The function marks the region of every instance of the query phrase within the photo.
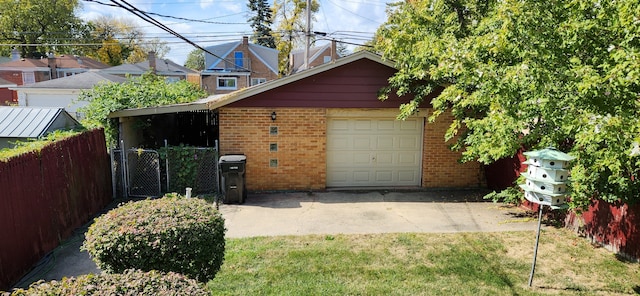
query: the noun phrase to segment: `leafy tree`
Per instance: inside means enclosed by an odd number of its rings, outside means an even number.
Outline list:
[[[414,99],[400,108],[400,118],[404,118],[417,111],[419,104],[429,95],[433,94],[431,120],[448,111],[454,116],[444,140],[455,140],[454,149],[461,150],[464,161],[477,160],[485,164],[513,155],[521,148],[529,150],[554,146],[577,157],[572,172],[571,206],[585,207],[594,196],[607,201],[637,201],[640,188],[640,84],[640,2],[636,0],[604,1],[578,0],[414,0],[395,5],[389,9],[389,19],[377,32],[376,49],[387,59],[394,60],[398,69],[380,99],[393,90],[401,95],[412,94]]]
[[[132,19],[122,18],[115,18],[107,16],[101,16],[89,22],[93,30],[93,34],[94,42],[101,42],[103,45],[96,50],[95,56],[105,63],[114,66],[124,63],[137,63],[147,60],[149,51],[155,52],[157,58],[162,58],[170,51],[165,41],[155,38],[145,42],[145,33],[139,29]]]
[[[83,126],[90,128],[99,127],[104,127],[108,145],[115,145],[117,130],[117,123],[109,119],[108,116],[111,112],[129,108],[139,108],[171,104],[192,102],[196,100],[207,96],[207,93],[201,89],[196,85],[184,80],[172,83],[166,81],[162,76],[158,76],[152,73],[147,73],[139,77],[135,77],[123,83],[109,83],[96,85],[94,88],[88,91],[84,91],[79,95],[78,100],[90,102],[86,107],[80,108],[79,112],[84,114]]]
[[[279,33],[275,36],[276,48],[279,52],[279,72],[284,75],[289,74],[289,56],[291,51],[296,47],[304,43],[305,22],[306,18],[305,14],[306,4],[306,0],[275,0],[273,9],[275,21],[277,27],[276,31]],[[311,6],[312,20],[314,15],[319,9],[319,3],[315,0],[311,0]]]
[[[184,66],[191,69],[201,71],[205,69],[205,58],[204,51],[203,51],[199,49],[194,49],[189,53],[185,62]]]
[[[49,44],[61,44],[75,42],[78,36],[83,34],[85,27],[80,19],[74,14],[79,5],[78,0],[57,0],[45,1],[23,0],[19,1],[11,0],[0,0],[0,42],[7,43],[27,44],[20,47],[21,56],[27,58],[39,58],[55,50]]]
[[[275,40],[272,34],[271,27],[273,20],[272,12],[267,0],[249,0],[248,7],[254,14],[249,20],[250,24],[253,29],[253,36],[252,38],[254,43],[271,48],[276,48]]]

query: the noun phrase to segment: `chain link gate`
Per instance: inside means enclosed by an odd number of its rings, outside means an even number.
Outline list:
[[[191,187],[194,193],[215,195],[219,192],[218,163],[218,155],[217,148],[201,147],[166,147],[161,156],[158,151],[132,148],[125,153],[120,149],[113,148],[110,150],[111,160],[113,194],[114,198],[139,197],[159,197],[168,192],[184,193],[186,187]]]
[[[160,172],[160,158],[158,152],[154,150],[148,150],[131,148],[127,152],[127,157],[126,162],[127,166],[127,179],[128,195],[136,197],[159,197],[163,194],[161,193]]]

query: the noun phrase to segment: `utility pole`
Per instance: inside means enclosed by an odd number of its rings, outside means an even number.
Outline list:
[[[304,70],[307,70],[309,67],[309,56],[310,46],[311,24],[311,0],[306,0],[306,21],[305,38],[306,42],[304,56]]]

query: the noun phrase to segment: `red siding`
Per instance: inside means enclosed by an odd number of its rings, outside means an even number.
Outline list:
[[[13,158],[6,162],[0,162],[0,239],[0,290],[6,290],[35,264],[43,256],[55,248],[63,240],[69,237],[73,230],[85,223],[111,200],[111,179],[108,155],[102,130],[95,130],[47,146],[38,153],[30,153]]]
[[[300,107],[349,108],[398,108],[401,103],[409,102],[409,97],[399,98],[393,93],[386,102],[378,100],[377,95],[381,88],[388,86],[388,80],[397,70],[369,59],[362,59],[291,83],[231,104],[227,107]],[[423,106],[428,107],[428,103]]]

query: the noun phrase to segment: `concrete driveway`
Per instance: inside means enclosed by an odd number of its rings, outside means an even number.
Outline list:
[[[489,202],[482,200],[483,192],[467,190],[417,191],[349,191],[270,193],[249,195],[246,202],[241,205],[223,205],[220,209],[224,217],[227,230],[227,237],[243,237],[273,235],[338,234],[413,232],[479,232],[535,230],[537,225],[535,219],[530,219],[522,209],[503,204]]]
[[[466,190],[410,191],[363,190],[358,191],[300,192],[263,193],[249,194],[244,205],[221,205],[220,210],[223,215],[227,229],[227,237],[233,238],[257,236],[321,234],[391,233],[396,232],[484,232],[507,231],[536,231],[537,221],[519,208],[497,203],[482,201],[483,192]],[[25,287],[38,280],[58,280],[67,277],[100,272],[87,253],[79,251],[88,225],[75,231],[77,233],[40,261],[16,286]]]

